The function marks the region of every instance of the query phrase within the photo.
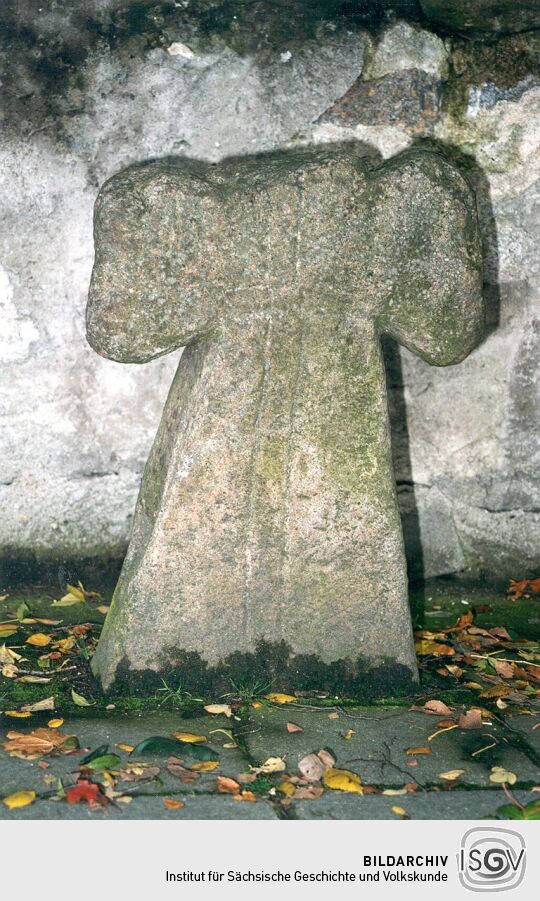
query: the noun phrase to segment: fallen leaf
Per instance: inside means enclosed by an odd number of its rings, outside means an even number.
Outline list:
[[[23,659],[23,657],[11,649],[2,644],[0,647],[0,664],[13,664]]]
[[[78,706],[85,707],[89,707],[93,704],[84,697],[72,689],[71,694],[72,701]]]
[[[356,733],[353,729],[348,729],[343,735],[344,740],[348,741],[351,740]]]
[[[57,641],[53,643],[53,648],[61,652],[62,653],[66,653],[73,648],[76,644],[76,639],[74,635],[71,635],[63,639]]]
[[[51,643],[51,636],[44,633],[39,633],[39,632],[31,635],[26,639],[26,643],[38,647],[44,647]]]
[[[19,671],[18,667],[14,663],[4,664],[1,671],[3,677],[11,679],[16,678]]]
[[[321,749],[317,755],[322,762],[326,767],[333,767],[336,761],[334,757],[330,752],[325,749]]]
[[[505,684],[501,684],[492,686],[484,690],[480,693],[480,697],[485,698],[497,698],[504,697],[510,694],[512,690],[510,686]]]
[[[52,682],[50,677],[37,676],[31,675],[25,675],[18,678],[17,681],[21,683],[28,684],[46,684]]]
[[[173,810],[181,809],[185,806],[184,802],[176,799],[168,798],[164,798],[163,801],[165,808]]]
[[[213,771],[219,767],[219,761],[215,760],[211,760],[207,761],[204,761],[193,764],[190,767],[191,770],[204,773]]]
[[[323,779],[323,783],[328,789],[361,794],[364,792],[360,778],[357,774],[347,770],[329,768],[324,772]]]
[[[270,693],[264,696],[266,699],[279,704],[283,704],[295,702],[297,699],[296,697],[288,694],[280,693]]]
[[[459,717],[458,724],[461,729],[473,729],[482,727],[482,716],[480,708],[471,708]]]
[[[406,755],[415,756],[428,754],[432,753],[432,749],[423,745],[422,747],[413,747],[405,750]]]
[[[5,715],[15,718],[26,718],[31,717],[31,713],[27,711],[8,710],[10,711],[4,711]]]
[[[250,791],[246,790],[242,790],[241,792],[234,795],[232,800],[238,801],[242,801],[256,803],[257,799],[254,793]]]
[[[12,756],[17,756],[29,759],[36,759],[57,750],[64,752],[71,749],[71,741],[75,737],[70,735],[64,735],[54,730],[46,728],[38,728],[29,733],[22,733],[15,731],[9,731],[6,736],[7,741],[3,745],[4,750]]]
[[[392,807],[392,812],[398,815],[402,816],[406,816],[406,812],[404,808],[401,807],[396,805]]]
[[[78,596],[70,591],[59,600],[53,600],[51,606],[58,607],[67,607],[75,605],[84,602],[84,596]]]
[[[453,648],[448,645],[431,640],[422,639],[422,640],[416,642],[415,646],[417,653],[421,656],[433,655],[436,656],[442,656],[447,655],[452,656],[456,653]]]
[[[295,800],[309,800],[316,799],[322,796],[324,790],[322,786],[310,785],[306,786],[301,786],[297,788],[294,796]]]
[[[9,638],[17,632],[19,627],[17,623],[0,623],[0,638]]]
[[[293,783],[289,782],[283,782],[278,785],[278,790],[287,797],[292,797],[295,793],[297,791],[297,787]]]
[[[339,713],[335,712],[331,712],[333,713],[328,714],[328,719],[335,720],[339,719]]]
[[[69,804],[75,804],[81,801],[85,801],[90,804],[92,802],[100,804],[108,803],[106,797],[101,793],[100,786],[86,779],[81,779],[75,785],[65,789],[65,793],[66,799]]]
[[[439,778],[449,781],[453,781],[458,779],[462,775],[466,772],[461,769],[455,769],[439,774]]]
[[[104,616],[106,616],[110,608],[109,606],[105,605],[101,605],[96,608],[96,610]]]
[[[445,703],[439,700],[428,700],[424,705],[423,709],[427,713],[444,716],[452,714],[452,709],[448,707]]]
[[[119,749],[124,751],[127,753],[132,753],[134,750],[134,746],[128,744],[122,743],[117,743],[115,746]]]
[[[512,785],[516,783],[517,777],[515,773],[508,771],[503,767],[499,766],[495,766],[491,768],[491,773],[489,777],[490,781],[497,784],[505,784]]]
[[[237,774],[237,781],[241,784],[248,784],[255,781],[257,779],[257,775],[252,772],[250,773],[243,773]]]
[[[64,719],[62,718],[54,718],[50,720],[49,720],[47,724],[48,728],[54,729],[59,728],[64,724]]]
[[[20,790],[2,799],[4,805],[10,809],[18,809],[32,804],[36,797],[35,791],[29,790]]]
[[[107,771],[111,769],[115,769],[121,762],[121,758],[117,755],[113,754],[107,754],[94,758],[84,765],[95,772]]]
[[[55,701],[54,697],[49,697],[39,701],[32,704],[26,704],[21,707],[21,711],[26,712],[32,713],[42,711],[54,710],[55,706]]]
[[[514,674],[514,670],[515,668],[514,664],[507,661],[499,660],[494,657],[490,657],[490,661],[496,670],[497,673],[504,678],[512,678]]]
[[[286,769],[285,760],[280,757],[269,757],[260,767],[250,767],[251,771],[257,774],[262,774],[266,775],[278,772],[282,772]]]
[[[217,715],[221,714],[231,718],[232,714],[232,710],[230,705],[226,704],[212,704],[204,706],[204,709],[208,714]]]
[[[298,764],[298,771],[310,782],[319,782],[323,774],[328,767],[317,754],[311,753],[301,759]]]
[[[531,580],[525,579],[520,581],[510,580],[510,582],[507,594],[509,599],[514,601],[523,598],[530,598],[534,594],[540,592],[540,578]]]
[[[218,793],[227,793],[236,794],[240,789],[240,784],[235,780],[229,777],[225,776],[217,776],[216,781],[216,788]]]
[[[173,734],[175,738],[179,741],[184,742],[190,744],[203,743],[208,741],[207,736],[186,732],[174,732]]]
[[[287,722],[286,725],[287,732],[291,734],[299,733],[303,733],[304,729],[298,725],[292,722]]]
[[[390,796],[399,796],[407,794],[407,789],[408,788],[404,787],[399,789],[384,789],[382,792],[383,795]]]

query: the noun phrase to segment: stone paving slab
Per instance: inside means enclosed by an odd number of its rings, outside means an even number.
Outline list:
[[[360,708],[347,708],[347,715],[340,713],[338,719],[330,719],[328,710],[306,710],[292,704],[283,709],[266,707],[253,711],[250,725],[245,728],[245,740],[251,754],[259,764],[269,756],[286,755],[288,772],[296,772],[299,760],[307,754],[326,748],[336,756],[336,766],[357,772],[366,784],[401,786],[408,781],[418,781],[422,786],[441,782],[438,774],[454,769],[466,770],[461,779],[469,785],[489,787],[491,767],[500,765],[516,773],[520,782],[538,781],[538,768],[520,749],[512,747],[505,739],[508,735],[500,725],[489,725],[477,730],[454,729],[440,734],[430,742],[427,738],[437,731],[438,717],[398,707],[390,709]],[[302,733],[288,734],[286,722],[291,721],[305,729]],[[430,754],[406,755],[407,748],[431,748]],[[495,741],[497,745],[473,757],[472,754]],[[351,729],[355,734],[347,741],[343,736]]]
[[[538,714],[533,716],[514,716],[508,717],[506,721],[509,727],[518,731],[528,744],[540,755],[540,718]]]
[[[212,773],[202,774],[195,783],[183,784],[178,777],[171,775],[166,768],[166,761],[169,754],[138,756],[137,760],[158,765],[160,769],[159,781],[140,788],[141,793],[189,791],[197,793],[213,791],[217,774],[235,775],[247,769],[247,764],[239,749],[229,749],[222,747],[228,740],[222,733],[212,736],[209,730],[220,728],[230,729],[230,723],[223,717],[184,719],[173,713],[165,712],[145,716],[144,718],[114,719],[105,717],[77,719],[66,718],[60,730],[63,734],[76,734],[82,748],[94,750],[102,745],[109,744],[109,753],[118,754],[123,762],[119,766],[134,762],[135,758],[130,754],[117,748],[117,742],[134,746],[144,739],[153,736],[170,736],[175,730],[207,735],[212,748],[219,752],[220,767]],[[12,757],[0,749],[0,798],[20,789],[30,789],[40,792],[50,790],[43,777],[52,775],[64,778],[77,771],[80,759],[88,752],[84,751],[72,755],[50,756],[42,758],[51,765],[46,769],[40,769],[37,760],[31,761]],[[7,730],[14,730],[26,733],[37,727],[37,723],[30,726],[30,720],[14,720],[0,729],[0,745],[4,743]],[[185,765],[189,767],[196,760],[185,756]],[[182,758],[181,745],[177,757]]]
[[[394,806],[402,807],[411,820],[468,820],[494,816],[498,807],[509,803],[501,790],[490,789],[488,790],[455,790],[443,792],[420,792],[397,797],[390,797],[378,795],[366,795],[362,796],[335,792],[326,792],[320,799],[293,803],[288,809],[288,816],[294,819],[311,820],[373,820],[400,819],[399,815],[391,811]],[[512,794],[523,804],[538,799],[538,795],[525,791],[517,791]]]
[[[114,808],[110,805],[102,811],[92,811],[85,802],[75,805],[48,800],[37,801],[33,805],[10,812],[0,803],[0,820],[33,820],[37,819],[50,820],[91,820],[95,821],[118,820],[249,820],[274,820],[277,816],[271,804],[264,800],[259,800],[255,803],[236,801],[230,796],[222,795],[200,795],[182,796],[185,806],[178,810],[168,810],[163,803],[163,797],[149,796],[135,798],[130,805],[119,805]]]

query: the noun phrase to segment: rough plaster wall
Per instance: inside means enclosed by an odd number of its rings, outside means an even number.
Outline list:
[[[318,16],[307,28],[286,22],[263,41],[253,22],[238,34],[231,18],[226,28],[201,22],[196,10],[176,19],[169,3],[143,10],[147,19],[121,20],[115,32],[106,26],[114,12],[127,6],[113,0],[39,5],[31,1],[8,6],[3,32],[8,37],[4,59],[4,120],[1,139],[2,221],[0,246],[0,559],[38,562],[120,557],[124,552],[141,474],[179,354],[142,366],[116,364],[99,358],[84,341],[84,309],[92,259],[92,208],[98,188],[112,173],[137,160],[179,153],[210,160],[298,143],[360,138],[388,158],[422,136],[455,147],[476,162],[472,176],[482,180],[486,244],[486,277],[493,330],[482,346],[458,367],[437,370],[405,351],[389,351],[390,398],[394,413],[396,469],[410,554],[426,575],[461,572],[502,577],[534,573],[540,561],[539,402],[536,379],[540,354],[538,340],[538,197],[540,84],[537,78],[521,71],[499,86],[479,66],[477,80],[465,78],[452,39],[412,24]],[[392,99],[396,81],[419,72],[433,84],[433,105],[397,116],[379,99],[368,99],[373,86]],[[333,104],[352,87],[361,93],[352,113],[332,112]],[[459,110],[442,97],[452,76],[462,91]],[[87,32],[81,26],[81,8],[98,26]],[[418,76],[414,75],[410,94],[414,98]]]

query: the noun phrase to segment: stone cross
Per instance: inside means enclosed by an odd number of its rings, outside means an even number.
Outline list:
[[[100,192],[95,211],[95,261],[87,317],[88,339],[98,354],[123,363],[142,363],[185,346],[143,478],[128,553],[92,666],[105,687],[136,672],[175,672],[187,688],[257,677],[283,689],[296,687],[388,691],[417,678],[409,610],[405,560],[393,472],[380,335],[386,332],[434,366],[459,363],[479,341],[483,324],[481,263],[474,196],[457,170],[436,153],[411,150],[379,166],[357,144],[324,148],[293,150],[211,164],[179,159],[136,165],[111,178]]]

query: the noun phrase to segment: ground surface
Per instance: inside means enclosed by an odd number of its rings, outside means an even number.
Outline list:
[[[148,696],[102,695],[90,677],[88,664],[105,615],[106,597],[91,597],[69,606],[51,604],[55,597],[42,588],[9,591],[0,603],[0,799],[0,818],[241,819],[411,819],[540,818],[539,611],[537,595],[515,599],[435,582],[412,596],[422,680],[417,695],[369,702],[364,698],[335,698],[318,691],[288,696],[286,685],[234,685],[224,697],[194,697],[182,686],[166,683]]]

